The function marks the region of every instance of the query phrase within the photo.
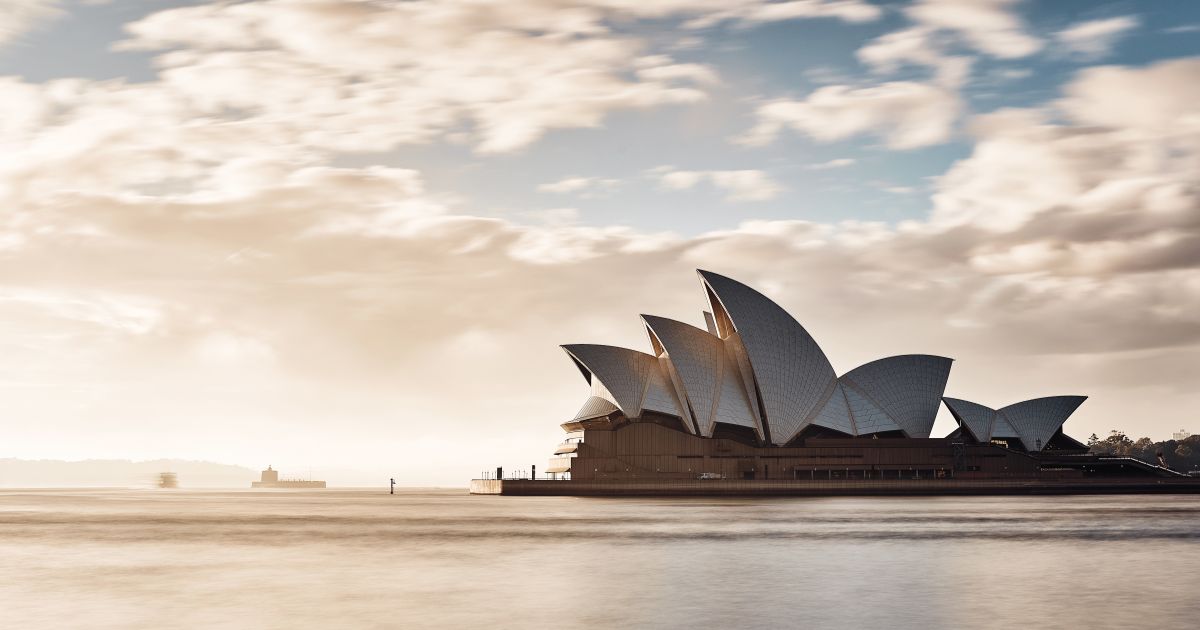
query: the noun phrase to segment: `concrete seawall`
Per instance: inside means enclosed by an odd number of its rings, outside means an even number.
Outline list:
[[[864,496],[1007,495],[1052,494],[1087,494],[1200,493],[1200,479],[1097,480],[1093,481],[1066,480],[838,480],[828,481],[765,480],[753,481],[731,480],[607,481],[493,480],[471,480],[470,493],[482,495],[539,496]]]

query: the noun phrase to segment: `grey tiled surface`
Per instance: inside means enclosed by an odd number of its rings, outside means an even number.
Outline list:
[[[867,397],[889,416],[909,437],[925,438],[930,436],[952,363],[951,359],[939,356],[914,354],[889,357],[867,363],[840,377],[843,382],[847,382]]]
[[[590,344],[572,344],[563,347],[593,374],[594,395],[610,398],[626,416],[633,418],[639,417],[643,408],[681,416],[682,413],[656,357],[645,353],[621,347]],[[599,381],[602,388],[597,390],[595,381]]]
[[[619,409],[612,402],[601,397],[595,396],[590,396],[575,416],[573,420],[580,420],[601,417]]]
[[[1034,451],[1043,449],[1051,438],[1087,397],[1074,395],[1046,397],[1024,401],[996,410],[965,400],[949,398],[943,399],[957,419],[968,427],[977,438],[984,441],[994,438],[1019,438],[1027,450]]]
[[[985,442],[990,440],[993,436],[993,423],[995,415],[995,411],[985,406],[969,401],[946,397],[944,401],[951,412],[959,422],[967,427],[977,440]]]
[[[711,305],[714,310],[723,308],[739,334],[756,378],[772,440],[777,444],[786,443],[799,432],[805,419],[822,400],[830,382],[836,379],[836,374],[822,350],[802,326],[780,306],[748,286],[718,274],[700,270],[701,277],[720,301]]]
[[[997,412],[994,416],[993,424],[991,426],[991,438],[1010,438],[1012,437],[1019,438],[1020,434],[1008,421],[1005,415]]]
[[[735,359],[725,346],[722,353],[723,366],[721,378],[721,389],[719,395],[715,417],[716,421],[739,426],[754,428],[760,439],[765,439],[765,435],[750,396],[745,388],[742,375]]]
[[[721,383],[721,373],[724,362],[722,341],[717,337],[703,330],[678,321],[644,314],[642,318],[650,332],[662,344],[684,391],[678,392],[689,402],[695,415],[700,433],[704,435],[711,435],[715,409]]]
[[[1086,400],[1086,396],[1074,396],[1068,395],[1047,397],[1029,400],[1010,405],[999,410],[998,415],[1003,416],[1016,431],[1028,450],[1039,450],[1045,446],[1054,434],[1077,408]]]
[[[845,395],[842,390],[842,386],[838,384],[833,389],[826,403],[811,421],[814,425],[826,427],[852,435],[856,435],[857,431],[851,418]]]
[[[859,435],[868,435],[874,433],[897,430],[901,428],[881,409],[864,396],[851,385],[843,383],[840,389],[844,392]]]
[[[959,422],[979,439],[1018,438],[1031,450],[1044,446],[1085,397],[1060,396],[1024,401],[997,411],[965,400],[942,397],[952,363],[948,358],[929,355],[900,355],[869,362],[837,378],[822,349],[793,317],[771,300],[744,284],[711,272],[699,271],[713,312],[704,312],[709,331],[667,318],[642,315],[655,355],[608,345],[581,344],[562,346],[581,366],[592,385],[592,394],[580,414],[607,414],[606,400],[634,420],[649,410],[681,417],[688,429],[711,437],[717,422],[754,428],[761,438],[769,434],[773,444],[786,444],[810,423],[856,436],[898,430],[913,438],[929,437],[941,399],[945,401]]]
[[[675,393],[675,387],[671,384],[667,373],[666,358],[658,358],[643,354],[643,360],[645,364],[644,375],[646,382],[645,394],[640,407],[638,415],[640,416],[641,410],[649,410],[677,416],[681,418],[688,418],[685,410]],[[684,426],[691,427],[691,422],[687,421]]]
[[[737,369],[737,375],[741,381],[743,390],[747,397],[755,423],[760,424],[763,413],[759,406],[757,397],[755,393],[755,382],[751,365],[740,337],[736,332],[724,339],[727,360],[733,362]],[[764,436],[764,427],[759,427],[760,438]]]

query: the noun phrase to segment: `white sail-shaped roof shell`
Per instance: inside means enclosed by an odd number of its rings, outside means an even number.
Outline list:
[[[576,421],[601,417],[605,416],[614,411],[618,410],[617,406],[609,400],[598,396],[590,396],[574,417]]]
[[[889,357],[870,362],[852,370],[839,378],[840,383],[856,390],[887,415],[893,423],[909,437],[926,438],[930,436],[953,361],[946,357],[913,354]],[[860,426],[859,434],[865,434]]]
[[[991,428],[991,438],[1020,438],[1021,434],[1009,423],[1005,414],[1000,412],[995,412],[994,419]]]
[[[718,337],[703,330],[675,320],[643,314],[643,319],[656,351],[661,351],[678,383],[677,390],[678,396],[692,417],[700,435],[712,436],[717,421],[758,429],[746,396],[742,389],[736,365],[727,355],[724,342]]]
[[[726,277],[706,271],[698,271],[706,289],[721,337],[729,337],[736,332],[749,362],[772,443],[783,445],[793,438],[804,428],[806,419],[823,403],[836,375],[823,351],[803,327],[781,307],[752,288]]]
[[[721,391],[718,399],[713,429],[717,422],[738,426],[753,428],[761,441],[767,439],[753,400],[746,390],[739,366],[729,340],[723,340],[724,350],[723,355],[724,365],[721,378]]]
[[[657,357],[630,349],[613,346],[586,344],[572,344],[563,347],[580,368],[593,388],[592,395],[610,400],[629,418],[639,418],[643,411],[653,411],[685,418],[666,373]],[[690,426],[690,422],[684,422],[685,426]]]
[[[1041,451],[1075,410],[1086,400],[1086,396],[1053,396],[1024,401],[996,410],[965,400],[949,398],[943,399],[958,422],[966,427],[977,440],[986,441],[996,438],[1019,438],[1027,451]]]
[[[716,401],[719,393],[721,370],[723,366],[723,347],[720,339],[704,331],[684,323],[655,316],[641,315],[653,343],[661,348],[678,378],[681,390],[677,392],[702,435],[710,435]]]
[[[890,416],[880,407],[856,389],[845,384],[840,384],[840,388],[845,396],[857,430],[857,435],[868,435],[900,430],[900,428]]]
[[[1087,399],[1083,396],[1053,396],[1023,401],[998,410],[998,415],[1006,419],[1022,440],[1028,450],[1040,450],[1045,447],[1053,436],[1075,410]]]
[[[900,355],[867,363],[837,378],[823,351],[800,324],[774,302],[749,287],[719,274],[698,270],[712,311],[705,312],[706,330],[666,318],[642,316],[655,354],[606,345],[579,344],[563,346],[592,386],[592,395],[576,419],[603,416],[618,410],[634,421],[649,411],[679,417],[688,431],[711,438],[720,423],[753,428],[761,440],[780,445],[789,443],[811,425],[855,436],[898,431],[911,438],[929,437],[940,401],[944,400],[963,429],[982,442],[995,438],[1018,439],[1031,452],[1045,447],[1085,396],[1058,396],[1025,401],[997,410],[963,400],[942,397],[953,360],[931,355]]]
[[[966,427],[975,439],[984,442],[990,441],[992,437],[992,429],[996,413],[995,410],[979,404],[964,400],[946,397],[942,399],[960,425]]]
[[[851,435],[857,435],[857,430],[849,408],[845,393],[840,384],[836,384],[828,399],[818,412],[810,419],[810,424],[835,430]]]

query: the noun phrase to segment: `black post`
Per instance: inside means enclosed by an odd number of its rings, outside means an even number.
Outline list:
[[[497,467],[496,470],[496,479],[498,480],[502,480],[503,478],[503,468],[501,467]]]
[[[395,479],[390,477],[390,490],[389,494],[395,495],[394,494]]]
[[[531,468],[531,480],[536,480],[536,465],[532,465]]]

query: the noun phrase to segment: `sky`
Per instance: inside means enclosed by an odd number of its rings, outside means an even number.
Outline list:
[[[423,484],[461,485],[484,469],[542,467],[589,389],[558,345],[598,342],[649,350],[638,314],[657,314],[703,326],[704,297],[694,270],[706,268],[753,285],[789,310],[819,342],[839,373],[884,355],[926,352],[955,358],[946,394],[994,407],[1049,394],[1090,396],[1065,427],[1077,439],[1114,429],[1163,440],[1180,427],[1200,431],[1200,4],[1191,1],[845,0],[499,0],[173,2],[154,0],[0,0],[0,458],[186,458]],[[943,409],[935,432],[954,425]]]

